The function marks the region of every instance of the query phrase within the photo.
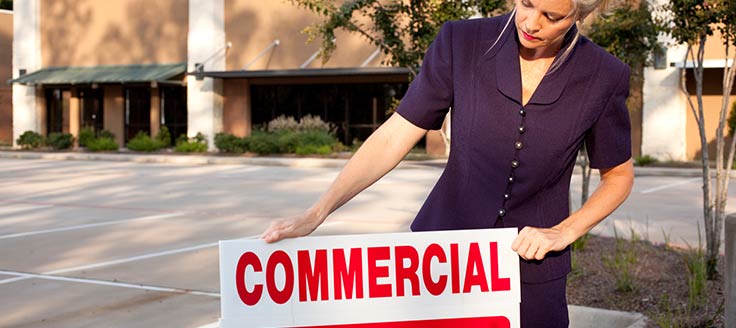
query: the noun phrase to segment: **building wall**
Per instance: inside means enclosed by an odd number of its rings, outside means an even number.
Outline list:
[[[715,141],[716,139],[716,130],[718,125],[722,103],[722,82],[723,72],[722,68],[708,68],[704,71],[703,94],[703,105],[705,116],[705,129],[708,145],[709,155],[710,159],[715,159],[716,151]],[[698,159],[702,158],[701,149],[702,149],[698,126],[689,107],[686,107],[687,113],[687,155],[688,159]],[[695,94],[696,88],[692,70],[688,70],[687,79],[687,84],[690,95],[690,101],[697,107],[697,97]],[[736,89],[731,91],[730,104],[727,109],[727,116],[736,100]],[[724,134],[728,134],[728,125],[724,129]]]
[[[12,51],[13,29],[13,16],[11,11],[4,10],[0,10],[0,144],[8,144],[12,143],[12,87],[5,82],[12,78]]]
[[[252,64],[248,70],[257,70],[270,69],[274,70],[299,68],[319,47],[320,39],[307,45],[307,35],[300,32],[305,28],[323,19],[305,9],[301,9],[285,1],[225,0],[225,30],[227,40],[232,42],[232,46],[227,55],[227,70],[240,70],[253,60],[275,40],[279,40],[281,44]],[[321,59],[316,59],[306,67],[313,68],[358,67],[377,49],[360,35],[337,31],[336,36],[337,50],[332,56],[329,62],[323,65]],[[379,55],[375,60],[371,61],[369,67],[379,66],[383,56]]]
[[[249,135],[251,131],[251,127],[250,92],[250,84],[248,80],[231,80],[225,82],[223,86],[224,98],[223,121],[223,131],[240,137]]]
[[[40,0],[42,63],[42,67],[57,66],[86,66],[184,62],[187,58],[188,0],[159,0],[155,1],[139,0],[112,1],[94,0]]]
[[[104,129],[113,133],[117,142],[120,147],[124,146],[125,127],[124,124],[124,102],[123,87],[120,85],[110,85],[104,87],[104,98],[103,102],[104,118]]]

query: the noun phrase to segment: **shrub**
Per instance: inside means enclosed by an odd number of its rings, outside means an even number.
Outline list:
[[[635,164],[638,166],[646,166],[657,162],[658,160],[655,158],[649,155],[642,155],[644,156],[640,156],[635,159]]]
[[[161,143],[162,147],[166,147],[170,145],[171,145],[171,140],[172,142],[171,135],[169,129],[165,126],[161,126],[159,131],[156,136],[155,139]]]
[[[44,138],[38,133],[28,130],[30,131],[25,131],[22,135],[21,134],[15,142],[24,149],[35,149],[41,147],[44,143]]]
[[[250,136],[245,138],[248,145],[248,150],[255,153],[260,154],[267,154],[278,153],[280,149],[278,141],[278,136],[274,134],[269,133],[262,131],[254,131]]]
[[[306,145],[300,145],[296,147],[295,153],[300,155],[317,154],[321,155],[325,155],[329,154],[333,152],[332,146],[324,145],[319,146],[319,145],[308,144]]]
[[[734,136],[734,130],[736,130],[736,103],[735,101],[732,105],[727,121],[728,128],[729,132],[728,136]]]
[[[158,140],[152,138],[147,134],[141,131],[125,145],[130,150],[136,151],[151,152],[159,150],[165,146]]]
[[[54,132],[56,133],[51,133],[47,136],[46,140],[46,144],[57,150],[68,149],[72,147],[74,138],[71,134],[67,133],[62,133]]]
[[[334,124],[328,122],[324,122],[319,116],[307,115],[302,117],[299,123],[298,129],[301,131],[320,131],[324,132],[328,134],[334,134],[335,128]]]
[[[177,152],[206,152],[208,149],[208,144],[206,138],[203,134],[199,133],[194,137],[190,139],[183,135],[178,138],[177,143],[174,150]]]
[[[87,145],[87,149],[91,151],[114,151],[118,150],[118,145],[116,141],[112,138],[108,137],[101,137],[96,139],[91,140]]]
[[[231,134],[225,133],[219,133],[215,135],[214,140],[215,146],[219,151],[229,153],[234,153],[238,154],[243,153],[248,150],[248,145],[247,138],[240,138]],[[183,137],[186,138],[186,136]]]
[[[291,116],[287,117],[282,115],[274,119],[269,122],[266,129],[267,131],[272,133],[282,131],[295,131],[299,129],[299,123]]]
[[[78,143],[80,147],[87,147],[88,143],[95,139],[95,132],[93,128],[89,127],[85,127],[80,130],[78,137]]]
[[[109,138],[114,140],[115,139],[115,135],[111,132],[107,130],[103,130],[99,132],[97,137],[100,138]]]

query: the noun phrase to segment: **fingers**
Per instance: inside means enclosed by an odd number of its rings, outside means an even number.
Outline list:
[[[548,235],[539,228],[525,227],[519,233],[517,237],[512,244],[512,248],[519,256],[525,260],[542,260],[546,255],[552,249],[551,245],[553,244]]]

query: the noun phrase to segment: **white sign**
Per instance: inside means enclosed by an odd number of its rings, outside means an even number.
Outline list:
[[[261,240],[232,240],[220,242],[221,327],[364,327],[430,327],[451,326],[519,327],[520,288],[518,256],[510,247],[517,234],[517,228],[496,229],[305,237],[268,244]]]

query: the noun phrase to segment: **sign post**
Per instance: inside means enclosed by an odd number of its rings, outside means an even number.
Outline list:
[[[496,229],[305,237],[268,244],[261,240],[232,240],[220,242],[221,327],[435,327],[455,326],[462,327],[519,327],[520,286],[518,255],[510,249],[518,229]]]

